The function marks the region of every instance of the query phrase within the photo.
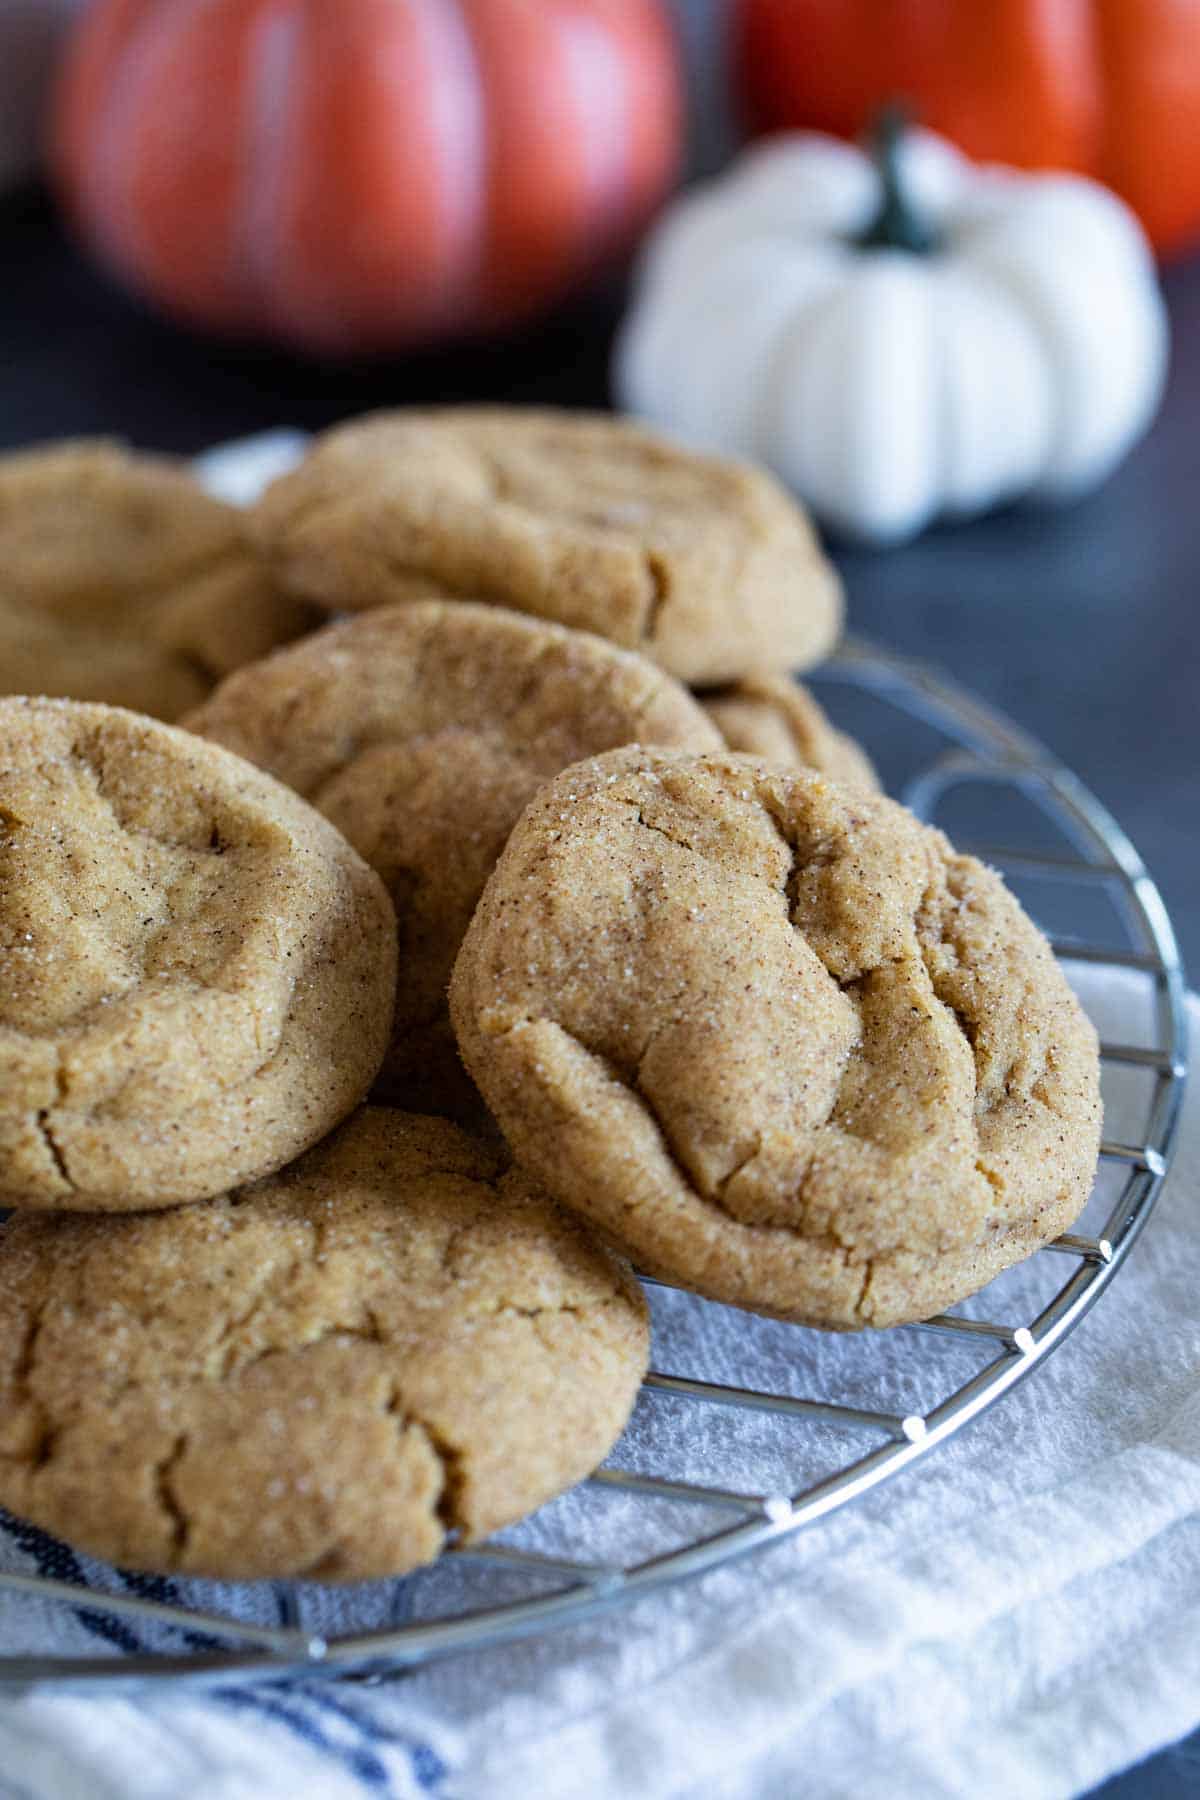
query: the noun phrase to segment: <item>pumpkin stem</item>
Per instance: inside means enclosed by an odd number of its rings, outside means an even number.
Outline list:
[[[880,181],[880,206],[870,225],[856,240],[859,247],[893,249],[927,256],[940,248],[940,236],[913,206],[903,184],[899,151],[911,121],[908,110],[894,103],[880,110],[870,131],[868,147]]]

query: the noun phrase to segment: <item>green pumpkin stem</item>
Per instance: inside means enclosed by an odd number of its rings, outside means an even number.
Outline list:
[[[871,128],[868,145],[880,181],[880,206],[870,226],[855,240],[860,247],[898,250],[918,255],[932,254],[940,248],[941,238],[913,205],[905,189],[901,174],[900,149],[911,121],[908,111],[900,104],[891,104],[880,111]]]

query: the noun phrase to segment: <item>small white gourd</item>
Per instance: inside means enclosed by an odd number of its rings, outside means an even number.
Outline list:
[[[884,115],[872,156],[817,133],[784,136],[748,153],[723,178],[685,197],[669,211],[648,244],[615,358],[614,383],[620,404],[698,445],[765,462],[835,530],[879,544],[904,541],[941,515],[966,517],[1024,495],[1070,497],[1103,479],[1147,426],[1160,399],[1167,357],[1167,322],[1149,247],[1131,211],[1107,189],[1082,177],[973,166],[944,140]]]

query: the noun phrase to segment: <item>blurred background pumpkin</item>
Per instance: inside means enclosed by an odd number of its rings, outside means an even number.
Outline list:
[[[1200,240],[1200,0],[886,0],[733,0],[731,49],[743,116],[755,132],[807,126],[852,138],[862,133],[882,104],[901,96],[926,124],[978,159],[1085,173],[1107,183],[1135,210],[1159,253],[1172,254]]]
[[[633,238],[676,173],[682,141],[682,82],[671,23],[658,0],[225,0],[93,0],[68,47],[52,120],[52,161],[61,193],[87,241],[115,273],[158,304],[196,325],[326,351],[379,350],[503,326],[554,300]]]

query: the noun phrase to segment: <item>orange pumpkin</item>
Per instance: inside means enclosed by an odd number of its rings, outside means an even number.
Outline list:
[[[657,0],[93,0],[69,47],[54,109],[52,163],[69,208],[100,257],[134,287],[196,324],[235,334],[270,335],[319,350],[377,349],[505,324],[555,299],[603,256],[627,244],[672,180],[681,139],[681,85],[674,37]]]
[[[1158,250],[1169,254],[1200,238],[1200,0],[886,0],[736,0],[733,43],[736,76],[751,127],[762,130],[803,127],[856,136],[885,101],[899,97],[917,109],[922,122],[952,138],[971,155],[1029,167],[1058,167],[1088,173],[1110,184],[1137,212]]]

